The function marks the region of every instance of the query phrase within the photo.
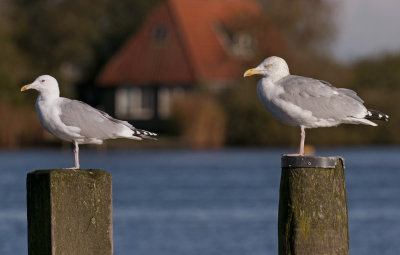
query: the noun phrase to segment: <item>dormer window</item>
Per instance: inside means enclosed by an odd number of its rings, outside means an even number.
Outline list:
[[[229,29],[220,22],[216,22],[215,26],[218,34],[222,42],[227,51],[233,56],[246,59],[250,58],[254,56],[255,46],[255,40],[253,36],[247,32],[243,30]]]
[[[241,56],[245,58],[248,57],[252,57],[254,53],[254,45],[255,43],[253,37],[249,34],[245,32],[236,32],[232,40],[231,49],[233,51],[234,55]]]
[[[163,25],[157,25],[153,30],[152,36],[155,41],[161,43],[164,41],[167,35],[167,28]]]

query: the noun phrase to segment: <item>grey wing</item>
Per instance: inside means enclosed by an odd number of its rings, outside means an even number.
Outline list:
[[[75,100],[71,100],[66,98],[62,98],[60,102],[60,107],[61,113],[60,118],[63,123],[68,126],[73,126],[81,128],[80,134],[86,138],[90,138],[105,139],[118,137],[118,134],[127,127],[131,129],[134,127],[127,122],[119,120],[113,118],[107,114],[88,105],[82,102]]]
[[[355,91],[349,89],[343,88],[338,88],[338,92],[339,91],[348,96],[351,97],[356,100],[363,104],[364,102],[357,94]]]
[[[328,82],[323,80],[317,80],[321,83],[326,85],[336,91],[346,95],[358,101],[363,104],[364,102],[357,94],[355,91],[349,89],[343,88],[337,88],[332,85]],[[314,80],[314,81],[316,80],[312,79],[310,80]]]
[[[312,112],[313,116],[320,118],[327,118],[340,119],[348,117],[359,117],[361,115],[366,113],[366,109],[363,105],[363,101],[354,91],[347,89],[337,88],[326,82],[310,78],[292,75],[284,78],[279,81],[279,85],[284,89],[284,93],[279,97],[304,109]]]

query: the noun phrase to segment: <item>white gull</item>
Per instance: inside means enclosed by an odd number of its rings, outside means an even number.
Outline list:
[[[244,77],[258,74],[262,76],[257,85],[257,92],[259,99],[268,112],[276,119],[282,123],[291,126],[299,126],[301,130],[301,138],[300,142],[299,153],[290,155],[304,155],[305,128],[312,128],[336,126],[343,123],[352,124],[364,124],[374,126],[378,125],[370,120],[381,120],[388,121],[389,116],[381,112],[374,110],[369,110],[363,105],[364,101],[353,91],[345,88],[336,88],[327,82],[302,76],[290,75],[288,66],[284,59],[274,56],[267,58],[258,66],[245,72]]]
[[[141,140],[145,138],[152,139],[156,134],[148,131],[137,129],[127,122],[113,118],[106,113],[96,109],[80,101],[61,97],[57,80],[51,76],[47,75],[41,75],[33,83],[23,86],[20,90],[36,89],[39,93],[36,102],[36,108],[39,118],[41,124],[48,132],[61,139],[74,143],[75,166],[70,169],[77,169],[80,167],[79,162],[79,144],[102,144],[104,139],[126,138],[130,139]]]

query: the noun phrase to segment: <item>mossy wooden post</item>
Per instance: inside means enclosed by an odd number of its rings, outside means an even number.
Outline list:
[[[335,157],[291,156],[284,156],[282,159],[282,169],[280,189],[278,229],[279,255],[306,255],[333,254],[338,255],[349,254],[348,220],[348,216],[344,169],[344,164],[343,159]]]
[[[110,173],[100,170],[80,170],[59,169],[55,170],[38,170],[27,174],[27,197],[28,231],[28,255],[109,255],[113,254],[112,201],[112,182]]]

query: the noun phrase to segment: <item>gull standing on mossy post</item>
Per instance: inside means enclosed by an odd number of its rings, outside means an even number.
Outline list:
[[[156,134],[148,131],[137,129],[127,122],[113,118],[106,113],[96,109],[80,101],[61,97],[57,80],[49,75],[41,75],[33,83],[23,86],[20,90],[36,89],[39,93],[36,102],[36,108],[41,125],[49,132],[55,136],[61,139],[74,143],[75,166],[70,169],[76,169],[80,168],[79,161],[79,144],[102,144],[105,139],[125,138],[137,140],[148,139],[155,139]]]
[[[247,70],[244,74],[245,77],[258,74],[263,76],[257,85],[257,94],[262,104],[273,117],[282,123],[291,126],[299,126],[301,130],[301,140],[298,154],[290,154],[296,156],[304,155],[305,128],[332,127],[343,123],[352,124],[364,124],[374,126],[378,126],[372,120],[381,120],[388,121],[389,116],[376,110],[369,110],[363,105],[364,101],[354,91],[343,88],[336,88],[327,82],[311,78],[293,75],[290,75],[288,66],[284,59],[274,56],[267,58],[259,65],[255,68]]]

